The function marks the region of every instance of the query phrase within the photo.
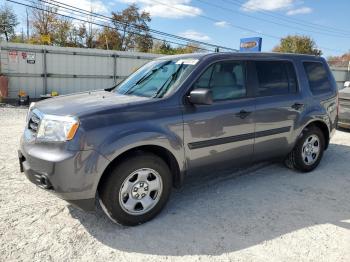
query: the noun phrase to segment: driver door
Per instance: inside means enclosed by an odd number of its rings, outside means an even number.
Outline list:
[[[254,135],[255,129],[253,120],[255,109],[255,100],[253,96],[252,91],[248,89],[247,79],[249,63],[244,61],[230,60],[215,63],[208,67],[200,77],[195,82],[191,90],[198,88],[209,88],[212,92],[214,101],[212,105],[195,105],[189,104],[184,106],[184,132],[185,150],[188,166],[189,173],[200,172],[215,172],[236,166],[249,163],[253,157]]]

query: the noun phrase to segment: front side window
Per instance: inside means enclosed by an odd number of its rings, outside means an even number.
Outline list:
[[[256,61],[255,63],[258,80],[259,84],[258,89],[258,96],[266,96],[281,95],[291,93],[295,93],[297,90],[297,81],[295,71],[293,66],[291,62],[281,61]]]
[[[306,72],[309,84],[311,91],[313,94],[317,94],[324,93],[330,91],[331,85],[330,81],[329,81],[327,72],[323,64],[319,62],[304,62],[303,64]]]
[[[245,80],[246,76],[245,63],[241,61],[222,61],[214,64],[208,67],[205,71],[198,79],[195,83],[193,87],[194,89],[201,88],[206,88],[212,91],[214,101],[227,100],[241,98],[246,96],[246,89]]]

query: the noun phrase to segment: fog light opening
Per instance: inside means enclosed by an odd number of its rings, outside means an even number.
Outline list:
[[[40,183],[42,188],[47,189],[53,189],[52,185],[48,178],[46,176],[42,175],[40,178]]]

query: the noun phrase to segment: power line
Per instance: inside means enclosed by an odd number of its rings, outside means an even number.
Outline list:
[[[256,33],[277,39],[281,39],[281,37],[269,34],[263,33],[243,27],[239,26],[233,26],[230,24],[232,28],[233,27],[239,28],[239,29],[248,31]],[[185,13],[190,13],[189,11],[160,2],[156,0],[152,1],[155,2],[159,4],[173,8]],[[201,17],[205,19],[209,20],[213,22],[220,22],[221,20],[204,15],[198,15]],[[342,50],[329,48],[327,47],[323,47],[319,46],[320,48],[332,51],[339,52],[345,52]],[[92,14],[111,20],[112,20],[112,18],[100,14],[94,13]],[[164,34],[164,32],[157,31],[152,29],[149,30],[158,33]],[[66,5],[55,0],[51,0],[51,1],[62,4],[62,5]],[[79,8],[76,8],[85,12],[91,13],[93,13]],[[175,36],[170,34],[166,33],[165,32],[166,35]],[[182,38],[184,37],[180,37],[175,35],[176,38]],[[226,49],[225,47],[217,46],[221,48]],[[185,38],[187,42],[189,40]],[[70,6],[71,7],[75,8],[76,7]],[[207,44],[209,43],[204,43],[205,44],[209,45]],[[41,0],[39,1],[43,1],[45,0]],[[204,42],[198,41],[202,43]],[[123,22],[118,21],[121,23]]]
[[[83,13],[86,15],[92,16],[101,19],[108,20],[108,21],[130,26],[137,29],[143,29],[138,25],[132,24],[128,24],[122,21],[118,21],[110,17],[100,14],[85,10],[71,5],[65,4],[61,2],[53,0],[48,1],[42,0],[38,0],[41,2],[59,7],[79,13]],[[226,50],[235,51],[239,51],[236,49],[218,45],[212,44],[205,42],[184,37],[171,34],[157,30],[149,28],[149,31],[156,34],[173,38],[180,40],[198,44],[208,46],[215,48],[220,48]],[[51,3],[54,2],[58,4]]]
[[[274,35],[264,33],[260,32],[247,28],[241,26],[235,25],[230,24],[231,27],[238,28],[242,30],[243,30],[256,33],[260,35],[263,35],[272,38],[280,40],[281,38],[281,37]],[[182,12],[192,14],[192,13],[186,10],[163,3],[156,0],[152,0],[152,1],[157,3],[163,5],[182,11]],[[204,15],[198,15],[198,16],[210,21],[215,22],[222,22],[222,20],[221,20]],[[320,48],[325,49],[330,51],[341,52],[345,53],[345,51],[343,50],[335,49],[326,47],[318,46]]]
[[[289,23],[302,25],[303,26],[310,27],[315,29],[327,31],[333,34],[336,30],[338,33],[349,34],[350,34],[350,32],[343,29],[341,29],[329,26],[317,24],[300,19],[286,17],[286,16],[276,13],[257,7],[251,8],[253,7],[243,7],[246,9],[251,11],[258,12],[267,16],[275,18],[281,20],[283,20]],[[242,7],[243,4],[244,6],[244,2],[237,0],[220,0],[235,6]]]
[[[214,47],[218,47],[222,49],[238,51],[235,49],[229,48],[200,41],[171,34],[152,29],[149,30],[149,31],[156,34],[161,35],[164,37],[175,38],[179,40],[190,42],[197,43],[208,46]],[[99,14],[92,12],[66,4],[53,0],[46,3],[52,4],[51,2],[55,2],[64,6],[59,7],[75,12],[86,15],[93,16],[98,19],[102,19],[117,22],[110,17]],[[234,26],[230,24],[230,26],[243,30],[247,31],[252,32],[276,39],[281,39],[281,37],[277,36],[256,31],[251,29],[236,25]],[[104,27],[114,29],[116,28],[105,25],[99,24],[94,22],[88,21],[78,18],[58,13],[52,12],[58,15],[71,19],[81,21],[87,23],[93,24]],[[181,11],[185,13],[191,13],[188,11],[180,8],[165,4],[159,1],[153,0],[153,1],[158,3]],[[12,0],[5,0],[13,3],[45,11],[47,10],[42,9]],[[221,20],[204,15],[198,15],[205,19],[209,20],[213,22],[221,22]],[[337,52],[345,52],[342,50],[319,46],[319,48]],[[177,42],[167,40],[168,42],[184,46],[189,46],[186,44],[181,44]],[[153,36],[150,36],[154,39],[162,41],[165,39],[160,39]],[[206,51],[212,51],[207,49],[203,48],[198,48]],[[132,25],[130,26],[137,29],[137,25]],[[47,1],[42,0],[38,0],[42,2],[46,2]],[[117,23],[123,24],[123,22],[119,21]],[[138,33],[138,35],[146,36],[145,35]],[[66,6],[72,7],[68,9]],[[134,31],[130,33],[135,33]]]
[[[114,30],[115,28],[105,24],[100,24],[95,22],[89,21],[71,16],[62,14],[41,8],[23,3],[18,2],[13,0],[5,0],[7,1],[16,4],[43,11],[58,15],[69,19],[80,21],[86,23],[94,24],[94,25],[112,29]],[[174,41],[166,40],[167,42],[183,46],[188,46],[188,42],[187,44],[179,43]],[[195,47],[201,50],[206,51],[212,52],[213,51],[202,47]],[[128,31],[125,32],[131,33],[142,36],[147,36],[145,35],[140,33]],[[153,36],[149,36],[153,39],[161,41],[164,41],[164,39],[158,38]]]
[[[244,13],[240,12],[236,10],[219,5],[209,2],[202,0],[195,0],[197,1],[205,4],[225,11],[230,13],[234,13],[251,18],[262,21],[277,25],[278,26],[286,27],[290,28],[294,28],[302,31],[330,36],[335,37],[346,38],[350,38],[350,36],[346,36],[343,34],[339,35],[339,34],[330,33],[326,32],[311,30],[306,29],[294,26],[295,25],[290,25],[278,22],[273,21],[263,18],[258,17]]]
[[[236,28],[246,31],[247,31],[263,35],[273,38],[280,39],[280,37],[256,31],[249,28],[244,27],[236,25],[232,25],[232,24],[229,26]],[[152,1],[157,3],[180,11],[186,13],[192,14],[191,12],[174,6],[170,5],[154,0],[152,0]],[[198,16],[210,21],[215,22],[220,22],[223,21],[206,15],[200,14]]]

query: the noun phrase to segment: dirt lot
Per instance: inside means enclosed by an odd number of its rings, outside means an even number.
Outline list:
[[[263,164],[233,173],[188,179],[183,189],[173,193],[170,202],[162,213],[155,220],[140,226],[132,228],[123,227],[110,223],[99,209],[96,213],[85,213],[76,209],[65,202],[29,183],[19,171],[17,153],[19,138],[23,129],[26,109],[0,108],[0,261],[22,260],[27,261],[64,261],[68,260],[115,261],[153,261],[157,260],[182,261],[350,261],[350,133],[337,131],[318,169],[312,173],[304,174],[293,172],[278,164]]]

